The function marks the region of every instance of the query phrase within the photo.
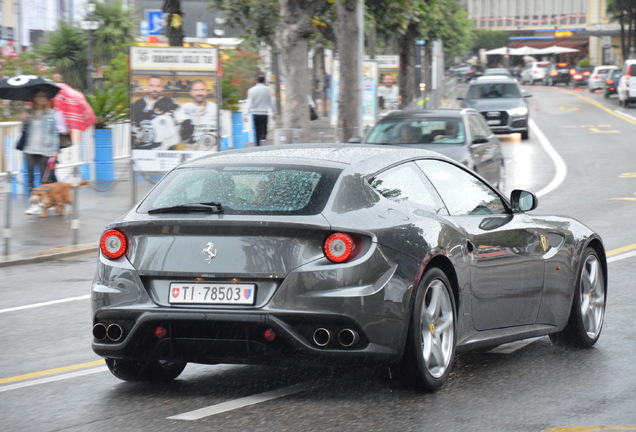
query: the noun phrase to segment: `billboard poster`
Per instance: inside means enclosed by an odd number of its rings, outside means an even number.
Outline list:
[[[221,133],[218,102],[220,98],[218,48],[172,47],[150,47],[132,46],[130,52],[131,150],[137,171],[166,171],[185,161],[218,150]]]
[[[378,74],[378,64],[374,61],[364,61],[362,65],[362,72],[363,74],[361,82],[362,88],[362,96],[363,126],[373,126],[376,121],[376,98]],[[331,80],[331,114],[330,121],[332,126],[337,125],[338,115],[338,102],[340,82],[340,65],[338,59],[334,59]]]

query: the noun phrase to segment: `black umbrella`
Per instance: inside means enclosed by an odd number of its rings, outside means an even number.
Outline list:
[[[48,98],[52,98],[58,93],[60,89],[52,80],[34,75],[20,75],[9,78],[6,78],[0,81],[0,99],[14,100],[19,101],[32,101],[33,94],[37,91],[41,90],[45,92]]]

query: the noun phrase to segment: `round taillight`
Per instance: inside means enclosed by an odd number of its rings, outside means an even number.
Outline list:
[[[345,261],[351,257],[355,247],[354,239],[350,235],[343,233],[335,233],[328,237],[324,244],[324,253],[329,260],[340,263]]]
[[[107,257],[111,259],[116,259],[122,256],[126,251],[127,246],[127,242],[126,238],[123,233],[117,230],[107,230],[102,236],[100,242],[100,249],[103,254]]]

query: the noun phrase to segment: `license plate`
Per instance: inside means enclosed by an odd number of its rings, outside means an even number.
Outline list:
[[[254,284],[240,284],[230,283],[226,284],[212,283],[170,283],[170,290],[169,303],[174,304],[199,304],[222,305],[253,305],[255,301],[255,294],[256,288]]]
[[[490,125],[498,125],[502,122],[499,120],[487,120],[487,123]]]

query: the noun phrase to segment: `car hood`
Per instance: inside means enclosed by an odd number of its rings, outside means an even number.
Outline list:
[[[479,111],[494,111],[507,110],[519,107],[522,107],[527,105],[524,99],[513,99],[499,98],[497,99],[468,99],[464,100],[466,108],[467,107],[473,108]]]

